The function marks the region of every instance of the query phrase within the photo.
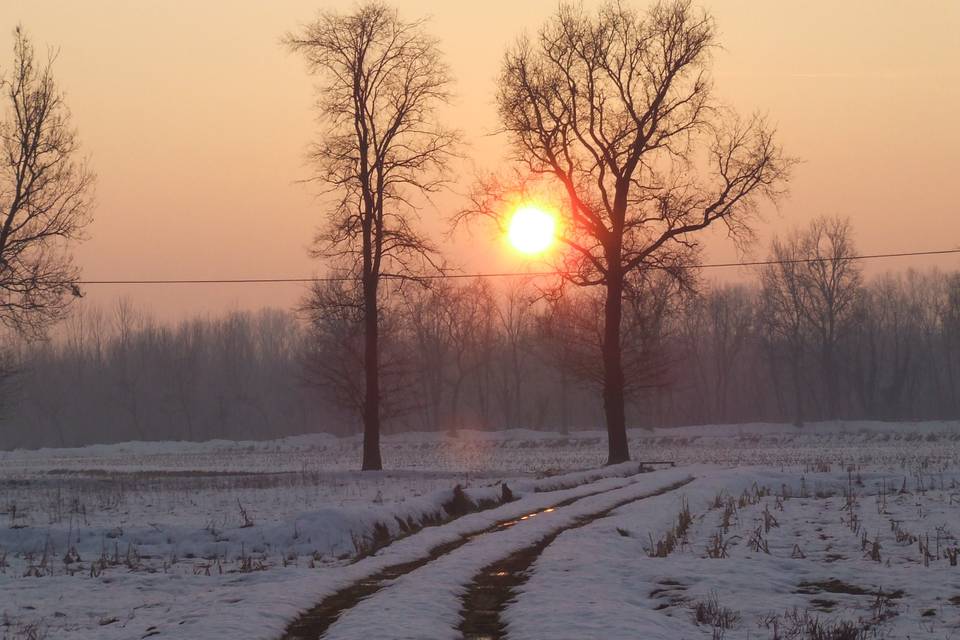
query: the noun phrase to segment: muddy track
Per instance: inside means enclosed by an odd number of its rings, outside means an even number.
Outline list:
[[[487,566],[475,575],[462,599],[463,605],[461,612],[462,621],[458,628],[465,640],[501,640],[506,638],[506,625],[502,618],[502,613],[510,602],[515,598],[518,588],[528,580],[530,567],[542,553],[561,533],[582,527],[608,515],[613,511],[628,504],[673,491],[693,481],[692,477],[649,493],[623,500],[604,510],[579,517],[571,524],[554,531],[535,543]]]
[[[390,582],[456,550],[477,537],[509,528],[521,521],[538,514],[550,512],[574,503],[582,499],[622,488],[616,487],[584,494],[564,500],[517,518],[502,520],[486,528],[465,535],[455,540],[434,547],[422,558],[389,566],[376,573],[339,590],[324,599],[318,604],[303,614],[288,626],[280,640],[317,640],[323,637],[329,627],[345,613],[366,598],[388,586]],[[653,469],[641,466],[636,475],[647,473]]]

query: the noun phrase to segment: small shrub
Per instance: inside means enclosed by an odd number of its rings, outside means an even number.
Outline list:
[[[866,640],[868,636],[868,625],[855,623],[845,620],[822,622],[817,616],[813,615],[807,610],[800,610],[794,607],[781,615],[773,614],[762,617],[759,622],[759,626],[772,631],[772,640]]]
[[[249,528],[254,526],[254,522],[249,515],[247,511],[243,506],[238,497],[237,503],[240,515],[242,519],[243,523],[240,528]]]
[[[661,538],[655,541],[649,533],[650,545],[646,550],[647,554],[651,557],[666,557],[673,552],[677,545],[686,543],[686,537],[693,520],[687,499],[684,496],[681,500],[681,508],[677,518],[677,523]]]
[[[765,504],[763,512],[762,511],[764,529],[766,533],[769,533],[772,528],[779,528],[779,524],[777,520],[769,510],[769,505]]]
[[[749,548],[756,552],[763,552],[766,554],[770,554],[768,543],[765,537],[764,539],[763,525],[762,524],[752,532],[748,542]]]
[[[737,507],[732,497],[727,503],[724,509],[721,520],[721,528],[724,534],[728,533],[733,521],[737,514]]]
[[[648,555],[651,557],[665,558],[673,551],[676,545],[676,537],[672,529],[666,533],[664,537],[655,541],[650,533],[650,546],[647,550]]]
[[[729,557],[728,550],[731,543],[740,537],[736,536],[725,539],[723,532],[718,531],[710,537],[706,550],[707,556],[713,559],[720,559]]]
[[[881,546],[879,540],[879,536],[876,536],[873,541],[869,546],[869,549],[867,555],[868,558],[876,562],[881,562],[881,556],[880,552]]]
[[[957,547],[952,547],[945,550],[950,566],[958,566],[958,554],[960,554],[960,549]],[[4,567],[3,566],[2,558],[0,558],[0,568]]]
[[[740,613],[729,608],[721,606],[716,592],[711,592],[707,599],[696,602],[691,606],[694,622],[698,625],[710,626],[716,629],[727,630],[732,629],[740,621],[741,617]]]
[[[449,516],[454,518],[469,514],[475,510],[476,506],[465,493],[461,485],[457,484],[452,491],[451,499],[443,504],[443,507]]]

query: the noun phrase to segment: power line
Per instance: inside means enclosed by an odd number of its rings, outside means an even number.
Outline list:
[[[85,280],[75,281],[79,285],[158,285],[221,284],[297,284],[350,281],[356,279],[348,276],[327,276],[323,277],[262,278],[194,279],[137,279]],[[448,273],[430,274],[416,277],[427,280],[450,279],[510,277],[535,277],[557,275],[565,275],[563,271],[528,271],[526,272]],[[763,260],[738,262],[693,264],[686,267],[692,269],[703,269],[763,266],[785,264],[800,264],[832,261],[836,258],[799,258],[783,260]],[[960,254],[960,248],[938,250],[869,254],[841,257],[836,260],[848,261],[956,254]],[[668,269],[664,266],[651,265],[651,269]],[[384,275],[385,278],[399,278],[399,276]]]

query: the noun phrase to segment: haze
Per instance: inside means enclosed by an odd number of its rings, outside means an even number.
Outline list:
[[[98,176],[97,205],[88,240],[75,251],[85,279],[288,277],[320,273],[324,266],[308,258],[305,251],[324,212],[309,186],[298,182],[309,176],[303,153],[315,131],[312,112],[313,88],[302,61],[279,45],[280,37],[326,7],[350,8],[350,2],[166,2],[5,0],[0,10],[0,61],[8,61],[13,27],[20,22],[38,45],[60,48],[55,70]],[[716,53],[716,85],[721,96],[743,112],[761,110],[777,123],[784,149],[803,160],[792,181],[791,196],[759,228],[761,240],[824,213],[850,216],[861,252],[925,250],[958,247],[960,186],[960,129],[955,120],[960,110],[960,5],[946,0],[915,5],[870,2],[806,3],[703,2],[717,20],[724,49]],[[481,168],[495,166],[504,153],[492,100],[503,48],[525,29],[534,30],[555,7],[553,1],[458,3],[418,0],[399,3],[404,17],[431,16],[431,31],[439,37],[457,83],[457,98],[446,119],[466,132],[469,159]],[[268,305],[291,307],[303,292],[297,285],[227,285],[178,287],[88,286],[90,300],[107,306],[122,294],[164,318]],[[476,227],[465,267],[493,271],[513,260],[487,228]],[[424,211],[424,222],[439,235],[446,227],[446,214],[461,202],[455,192],[437,200],[438,211]],[[956,257],[867,264],[867,272],[933,264],[955,269]],[[738,257],[730,243],[716,233],[710,240],[708,259],[725,260]]]

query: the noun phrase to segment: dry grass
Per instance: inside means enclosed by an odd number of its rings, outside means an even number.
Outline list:
[[[822,621],[808,610],[793,608],[781,614],[771,614],[760,619],[758,625],[771,633],[770,640],[867,640],[870,629],[869,624],[844,620],[830,621]]]
[[[716,531],[710,538],[706,550],[707,556],[712,559],[720,559],[729,557],[729,548],[732,543],[740,538],[736,536],[725,538],[723,531]]]
[[[650,557],[666,558],[678,547],[687,544],[687,536],[693,520],[686,497],[682,497],[680,510],[677,517],[676,524],[664,534],[664,536],[656,540],[649,534],[650,545],[645,550]]]
[[[691,609],[694,621],[698,625],[708,626],[726,631],[735,627],[741,619],[741,614],[733,609],[721,606],[716,592],[712,592],[705,600],[698,601],[691,605]]]
[[[43,621],[23,622],[12,623],[5,615],[0,622],[0,640],[46,640],[49,636],[49,631],[47,626]]]

